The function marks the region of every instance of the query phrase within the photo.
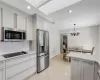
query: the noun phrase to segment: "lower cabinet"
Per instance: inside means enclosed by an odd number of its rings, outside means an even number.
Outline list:
[[[82,74],[83,72],[82,76],[82,80],[94,80],[95,76],[94,78],[95,73],[94,75],[94,68],[95,70],[94,66],[94,62],[82,61],[82,63],[83,69],[82,67],[83,71]]]
[[[97,69],[95,66],[96,63],[91,61],[84,60],[75,58],[72,58],[71,63],[71,76],[72,74],[71,80],[99,80],[95,77],[97,77],[97,73],[99,71],[95,69]]]
[[[0,80],[5,80],[5,69],[4,68],[0,68]]]
[[[0,80],[5,80],[5,63],[6,62],[2,61],[0,63]]]
[[[71,71],[72,75],[71,73],[72,77],[71,76],[72,80],[81,80],[81,70],[80,72],[81,65],[80,61],[77,59],[75,59],[71,61]],[[78,66],[77,67],[77,65],[78,65]]]
[[[34,67],[32,67],[28,69],[19,74],[16,75],[16,76],[6,79],[9,80],[23,80],[27,78],[28,77],[29,77],[34,73],[35,73],[36,68]]]
[[[25,58],[23,57],[22,58],[18,58],[18,59],[17,58],[15,62],[13,62],[14,64],[12,64],[12,61],[13,59],[10,60],[8,61],[7,61],[8,63],[5,63],[8,64],[8,66],[6,66],[6,80],[23,80],[26,79],[28,77],[30,77],[33,74],[36,73],[36,57],[34,58],[32,57],[32,55],[25,56]],[[10,63],[8,64],[8,63]],[[18,61],[17,61],[18,60]],[[19,63],[18,62],[19,62]],[[10,64],[10,65],[9,65]],[[0,79],[1,80],[1,79]]]

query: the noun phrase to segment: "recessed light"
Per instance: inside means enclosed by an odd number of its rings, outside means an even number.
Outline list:
[[[31,7],[32,6],[27,6],[27,10],[28,8],[30,11]]]
[[[72,13],[72,10],[67,11],[70,13]]]

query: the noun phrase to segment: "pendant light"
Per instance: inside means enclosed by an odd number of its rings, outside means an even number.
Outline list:
[[[76,31],[75,27],[76,25],[75,23],[74,25],[74,31],[69,34],[72,36],[79,36],[80,32]]]

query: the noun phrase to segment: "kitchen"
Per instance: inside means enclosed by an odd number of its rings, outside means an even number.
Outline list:
[[[99,8],[100,2],[99,0],[93,1],[95,0],[73,0],[66,2],[66,0],[58,0],[60,1],[54,0],[47,0],[43,2],[43,4],[36,5],[34,6],[33,2],[29,2],[33,0],[1,0],[0,3],[0,80],[53,80],[62,80],[60,79],[67,80],[99,80],[100,73],[99,66],[100,57],[99,50],[100,30],[99,19],[100,15]],[[65,38],[67,38],[63,44],[68,44],[64,46],[60,46],[60,42],[61,36],[59,35],[65,35]],[[65,55],[63,58],[60,51],[60,47],[65,48]],[[68,60],[68,61],[65,60],[66,56]],[[67,50],[66,48],[67,45]],[[69,73],[71,72],[72,74]]]
[[[49,48],[48,30],[50,34],[50,31],[49,26],[50,26],[54,23],[47,17],[45,17],[37,14],[31,15],[33,14],[29,14],[23,11],[11,6],[12,5],[7,4],[2,1],[0,1],[0,56],[0,80],[22,80],[27,78],[31,76],[32,75],[36,74],[37,72],[39,73],[46,68],[49,67],[49,57],[52,57],[55,55],[51,55],[49,56]],[[40,41],[42,40],[44,42],[40,42],[44,44],[40,45],[45,48],[42,49],[42,53],[41,51],[38,50],[38,55],[36,53],[38,48],[36,48],[38,45],[38,47],[40,46],[39,44],[36,46],[37,40],[36,42],[37,38],[36,35],[40,35],[39,32],[43,32],[42,38]],[[43,57],[44,50],[46,54],[47,52],[48,54],[46,59],[44,55]],[[41,29],[45,31],[37,31],[37,29]],[[27,9],[27,5],[26,7],[27,11],[31,11]],[[41,52],[41,56],[39,58],[40,53]],[[54,32],[56,31],[51,31],[51,33]],[[25,4],[29,5],[28,3]],[[54,51],[52,50],[50,50],[50,51]],[[47,61],[47,62],[44,61],[48,60]],[[39,38],[38,41],[40,38],[39,36]],[[45,39],[45,43],[44,41]],[[36,57],[38,56],[38,58]]]

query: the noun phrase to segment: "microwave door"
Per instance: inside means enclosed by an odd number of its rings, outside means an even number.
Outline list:
[[[13,34],[14,36],[13,31],[7,30],[5,30],[5,34],[3,35],[4,37],[5,42],[6,40],[10,40],[13,39]]]

